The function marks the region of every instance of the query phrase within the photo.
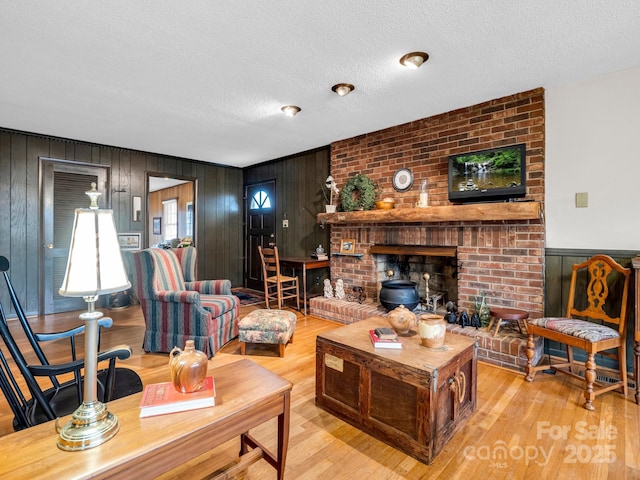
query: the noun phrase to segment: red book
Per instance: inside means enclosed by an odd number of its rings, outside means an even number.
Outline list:
[[[202,389],[196,392],[188,393],[182,393],[176,390],[172,382],[166,382],[151,384],[145,386],[140,404],[140,418],[208,407],[215,406],[215,386],[213,376],[207,376]]]
[[[393,339],[380,339],[376,334],[374,330],[369,330],[370,338],[375,349],[376,348],[397,349],[401,349],[402,345],[401,341],[397,338]]]

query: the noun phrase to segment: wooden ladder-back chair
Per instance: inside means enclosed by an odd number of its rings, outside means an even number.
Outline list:
[[[551,317],[526,320],[528,337],[527,348],[527,364],[525,370],[525,380],[532,382],[536,371],[551,369],[586,381],[584,409],[594,410],[593,401],[597,395],[620,387],[622,394],[627,395],[626,345],[627,305],[629,282],[631,270],[622,266],[607,255],[596,255],[584,262],[573,265],[566,313],[566,317]],[[534,350],[534,335],[565,344],[568,360],[550,365],[533,366]],[[619,380],[606,385],[596,382],[596,353],[618,360]],[[586,360],[583,367],[574,362],[573,347],[586,351]],[[584,368],[584,378],[580,374],[580,368]]]
[[[20,324],[28,341],[28,345],[18,344],[10,329],[4,309],[0,302],[0,334],[8,356],[0,348],[0,387],[14,415],[13,429],[19,430],[72,413],[82,403],[83,393],[83,379],[84,359],[76,359],[75,346],[75,336],[84,332],[84,325],[66,331],[47,333],[37,333],[33,331],[25,315],[9,276],[9,260],[5,257],[0,255],[0,269],[3,273],[11,301]],[[124,344],[98,354],[98,361],[107,364],[105,368],[98,371],[98,398],[104,402],[142,391],[142,383],[140,378],[133,370],[116,367],[116,360],[123,360],[131,356],[131,349]],[[70,360],[60,364],[50,364],[41,346],[42,342],[63,339],[70,339]],[[111,318],[102,318],[97,323],[102,327],[110,327],[113,323]],[[9,356],[13,359],[17,372],[10,367]],[[37,362],[30,362],[26,358],[37,358]],[[16,375],[19,372],[23,378],[20,382]],[[26,353],[27,346],[31,346],[32,352]],[[51,387],[45,386],[47,376]],[[21,388],[26,383],[26,389]]]
[[[292,299],[296,299],[297,310],[300,311],[300,302],[298,282],[298,278],[294,276],[286,276],[281,274],[280,269],[278,250],[276,246],[265,248],[258,246],[259,253],[261,258],[262,264],[266,307],[270,309],[270,300],[276,300],[278,309],[282,308],[285,300]]]

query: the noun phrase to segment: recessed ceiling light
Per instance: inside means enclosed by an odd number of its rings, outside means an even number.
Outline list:
[[[428,60],[429,56],[426,52],[411,52],[401,57],[399,61],[402,65],[407,67],[416,69],[420,67],[424,63]]]
[[[335,85],[331,88],[337,95],[342,96],[346,96],[356,88],[351,84],[345,83],[340,83]]]
[[[296,116],[301,110],[301,108],[297,106],[293,105],[286,105],[282,107],[281,106],[281,111],[286,115],[292,117]]]

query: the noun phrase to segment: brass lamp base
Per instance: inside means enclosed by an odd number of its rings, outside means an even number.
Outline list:
[[[56,422],[56,428],[60,434],[57,444],[60,449],[67,451],[79,451],[89,449],[101,445],[113,437],[119,430],[119,423],[117,417],[108,411],[106,405],[96,400],[91,402],[83,402],[76,410],[73,414],[72,418],[64,427],[59,428]]]

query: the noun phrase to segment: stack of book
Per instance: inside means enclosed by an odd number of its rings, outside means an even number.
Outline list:
[[[370,338],[374,347],[375,348],[398,349],[402,349],[402,344],[396,333],[392,328],[384,327],[380,327],[369,331]]]
[[[213,376],[208,376],[205,380],[204,384],[201,390],[190,393],[182,393],[176,390],[172,382],[165,382],[145,385],[140,405],[140,418],[203,408],[210,407],[215,405],[215,386]]]

